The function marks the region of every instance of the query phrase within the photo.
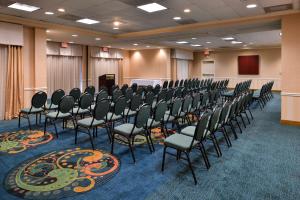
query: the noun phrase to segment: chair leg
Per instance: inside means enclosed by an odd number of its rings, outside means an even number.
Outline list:
[[[245,129],[246,127],[246,125],[244,120],[242,114],[238,115],[240,116],[242,123],[244,127]]]
[[[46,132],[46,128],[48,119],[46,116],[44,126],[44,136]]]
[[[148,139],[149,136],[147,132],[145,135],[148,146],[150,152],[152,155],[152,148],[150,144],[149,137]]]
[[[189,157],[189,153],[185,152],[184,152],[186,155],[189,165],[190,169],[192,172],[192,173],[194,180],[195,185],[197,185],[197,181],[193,168]]]
[[[38,114],[37,112],[35,116],[36,120],[36,126],[38,123]]]
[[[165,159],[166,150],[167,146],[164,146],[163,155],[162,166],[161,170],[163,173],[164,169]]]
[[[245,112],[244,112],[247,120],[250,125],[250,121],[247,113],[245,109]]]
[[[235,139],[238,139],[238,137],[234,127],[232,123],[232,121],[230,121],[229,124],[234,135]]]
[[[88,128],[88,132],[90,139],[91,144],[92,146],[93,151],[94,149],[93,139],[89,129]]]
[[[250,108],[248,108],[248,110],[253,121],[253,119],[254,119]]]
[[[114,133],[112,133],[111,138],[112,139],[111,142],[111,154],[113,154],[114,148]]]
[[[225,127],[222,127],[223,131],[223,133],[224,137],[227,142],[228,147],[231,147],[232,145],[232,144],[229,137],[228,136],[227,132]]]
[[[151,135],[151,129],[149,130],[147,130],[150,141],[152,147],[152,151],[155,152],[155,150],[153,142]]]
[[[77,140],[78,132],[78,127],[79,129],[78,124],[75,129],[75,144],[77,144]]]
[[[207,169],[211,168],[210,167],[210,164],[207,157],[205,150],[206,149],[204,149],[202,144],[199,144],[199,149],[201,152],[201,154],[205,163]]]
[[[236,122],[240,131],[241,134],[242,132],[242,130],[239,123],[237,119],[235,119]]]
[[[134,163],[137,162],[135,160],[135,156],[133,151],[132,146],[130,139],[128,139],[129,144],[129,148],[131,152],[131,153]]]
[[[20,128],[21,115],[21,111],[19,114],[18,124],[18,128]]]
[[[53,123],[51,120],[51,124],[52,122],[55,128],[56,136],[58,139],[58,133],[57,128],[55,122]]]
[[[222,156],[222,153],[219,146],[216,136],[212,133],[211,136],[212,134],[212,139],[215,149],[217,153],[218,157]]]
[[[27,113],[27,118],[30,131],[31,130],[32,130],[30,121],[30,117]]]
[[[111,134],[110,129],[108,125],[105,125],[105,126],[110,143],[111,141]]]

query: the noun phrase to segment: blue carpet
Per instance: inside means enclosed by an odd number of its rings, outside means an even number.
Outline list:
[[[147,146],[137,146],[135,150],[137,163],[133,164],[128,147],[119,144],[115,144],[115,154],[121,159],[121,168],[118,174],[106,184],[91,191],[68,199],[78,200],[89,199],[128,199],[132,200],[139,199],[214,199],[278,199],[291,200],[300,199],[300,127],[280,126],[280,95],[275,95],[262,112],[256,104],[253,113],[255,119],[239,136],[239,140],[232,140],[233,147],[228,149],[224,140],[220,141],[223,154],[222,158],[217,158],[211,144],[207,144],[208,154],[212,167],[207,171],[199,151],[194,150],[192,157],[194,167],[198,181],[198,185],[194,185],[191,173],[183,160],[178,162],[172,157],[167,154],[165,172],[161,174],[162,146],[157,145],[155,154],[150,154]],[[24,161],[40,154],[59,149],[74,148],[74,130],[60,130],[59,137],[49,143],[14,155],[0,155],[0,180],[2,184],[8,171]],[[111,151],[106,132],[102,130],[94,142],[96,147],[105,151]],[[17,120],[0,122],[0,132],[17,130]],[[87,135],[81,133],[79,138],[77,146],[84,148],[91,148]],[[0,200],[6,200],[20,199],[7,193],[1,184],[0,191]],[[27,121],[23,120],[22,127],[27,128]],[[49,132],[54,129],[49,127]]]

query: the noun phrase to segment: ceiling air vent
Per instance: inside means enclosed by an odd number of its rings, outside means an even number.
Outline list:
[[[268,7],[264,7],[265,12],[268,13],[282,11],[293,9],[293,4],[283,4],[281,5],[272,6]]]
[[[197,23],[197,21],[193,19],[182,19],[184,20],[179,20],[175,22],[179,24],[181,25],[183,25]]]
[[[58,17],[58,18],[71,21],[76,21],[80,19],[82,19],[82,17],[70,14],[64,14],[59,16]]]

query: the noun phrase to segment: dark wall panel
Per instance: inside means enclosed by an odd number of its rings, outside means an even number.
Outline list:
[[[258,75],[259,73],[259,55],[252,55],[250,56],[238,56],[238,71],[239,75]]]

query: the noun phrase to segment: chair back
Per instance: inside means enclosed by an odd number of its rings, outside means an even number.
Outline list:
[[[112,101],[115,102],[119,99],[118,98],[122,96],[123,95],[121,90],[119,88],[115,88],[117,89],[113,90],[112,97]]]
[[[90,94],[93,98],[95,94],[95,87],[93,86],[88,86],[85,90],[84,92]]]
[[[226,122],[226,119],[230,110],[229,111],[231,104],[230,102],[225,102],[223,105],[222,111],[220,115],[220,118],[219,123],[222,124]]]
[[[138,87],[137,83],[133,83],[131,86],[132,89],[134,93],[137,91],[137,87]]]
[[[156,96],[159,92],[161,87],[158,83],[154,88],[153,91]]]
[[[119,97],[116,101],[116,102],[114,106],[114,114],[118,116],[119,115],[125,114],[124,113],[124,111],[127,105],[126,98],[123,96]]]
[[[78,101],[81,95],[81,92],[79,88],[74,88],[70,91],[69,95],[73,97],[76,103]]]
[[[174,87],[178,87],[179,84],[179,80],[176,80],[175,83]]]
[[[182,94],[181,91],[182,89],[179,87],[175,89],[174,94],[175,99],[176,97],[180,98]]]
[[[173,101],[170,114],[173,116],[178,116],[182,103],[181,99],[177,98],[176,97],[174,101]]]
[[[141,106],[137,113],[137,115],[135,119],[135,127],[140,128],[146,127],[147,123],[148,120],[150,116],[151,106],[147,104],[145,104]]]
[[[103,89],[104,90],[102,90],[97,94],[96,98],[96,102],[97,102],[103,99],[107,99],[108,97],[108,92],[107,91]]]
[[[32,98],[31,103],[32,107],[36,108],[40,108],[44,106],[47,100],[47,94],[45,92],[41,91],[40,91],[36,93],[35,93]]]
[[[154,120],[157,121],[162,121],[164,118],[165,112],[167,111],[168,107],[167,102],[166,102],[162,100],[162,101],[159,102],[156,106],[154,112]]]
[[[205,135],[206,135],[207,128],[210,120],[211,114],[212,113],[207,113],[203,114],[200,118],[200,119],[197,123],[194,135],[194,139],[198,141],[202,141],[203,140]]]
[[[147,104],[152,105],[154,101],[155,96],[153,92],[148,92],[145,97],[145,101],[143,101]]]
[[[140,86],[139,88],[138,86],[138,90],[137,88],[136,94],[138,94],[142,96],[143,96],[144,90],[144,88]]]
[[[93,99],[92,95],[87,93],[83,93],[80,98],[79,101],[79,107],[82,109],[86,109],[90,108],[91,104],[92,106]]]
[[[128,87],[127,83],[126,85],[125,83],[121,88],[122,93],[124,96]]]
[[[190,95],[186,95],[188,96],[185,96],[184,101],[183,100],[181,111],[184,112],[189,112],[192,104],[193,99],[192,98]]]
[[[127,88],[124,97],[125,95],[126,101],[132,100],[131,99],[133,96],[133,89],[129,87],[130,88]]]
[[[93,115],[94,119],[98,120],[102,120],[105,119],[106,116],[110,109],[110,103],[108,99],[102,99],[97,102],[96,103],[95,110],[94,108]]]
[[[222,109],[223,108],[217,108],[213,113],[210,121],[209,130],[211,133],[215,131],[217,129],[219,121],[220,116]]]
[[[196,93],[193,97],[192,108],[194,109],[198,109],[200,106],[200,100],[201,98],[200,93]]]
[[[168,85],[168,88],[172,88],[174,83],[174,82],[175,81],[171,80]]]
[[[54,91],[51,97],[51,104],[56,105],[58,105],[60,100],[64,95],[65,97],[65,92],[61,89],[57,89],[59,90]]]
[[[158,94],[157,98],[157,102],[161,100],[165,100],[166,99],[167,91],[165,89],[161,90]]]
[[[142,98],[141,95],[137,94],[136,94],[131,98],[130,105],[130,110],[135,111],[139,108],[142,102]]]
[[[163,88],[167,88],[168,86],[168,81],[164,81],[163,86]]]
[[[71,111],[75,104],[75,102],[74,97],[70,95],[67,95],[63,97],[60,101],[58,105],[58,111],[62,113],[67,113]]]
[[[165,100],[168,102],[172,100],[174,92],[175,91],[171,88],[170,87],[167,91]]]

